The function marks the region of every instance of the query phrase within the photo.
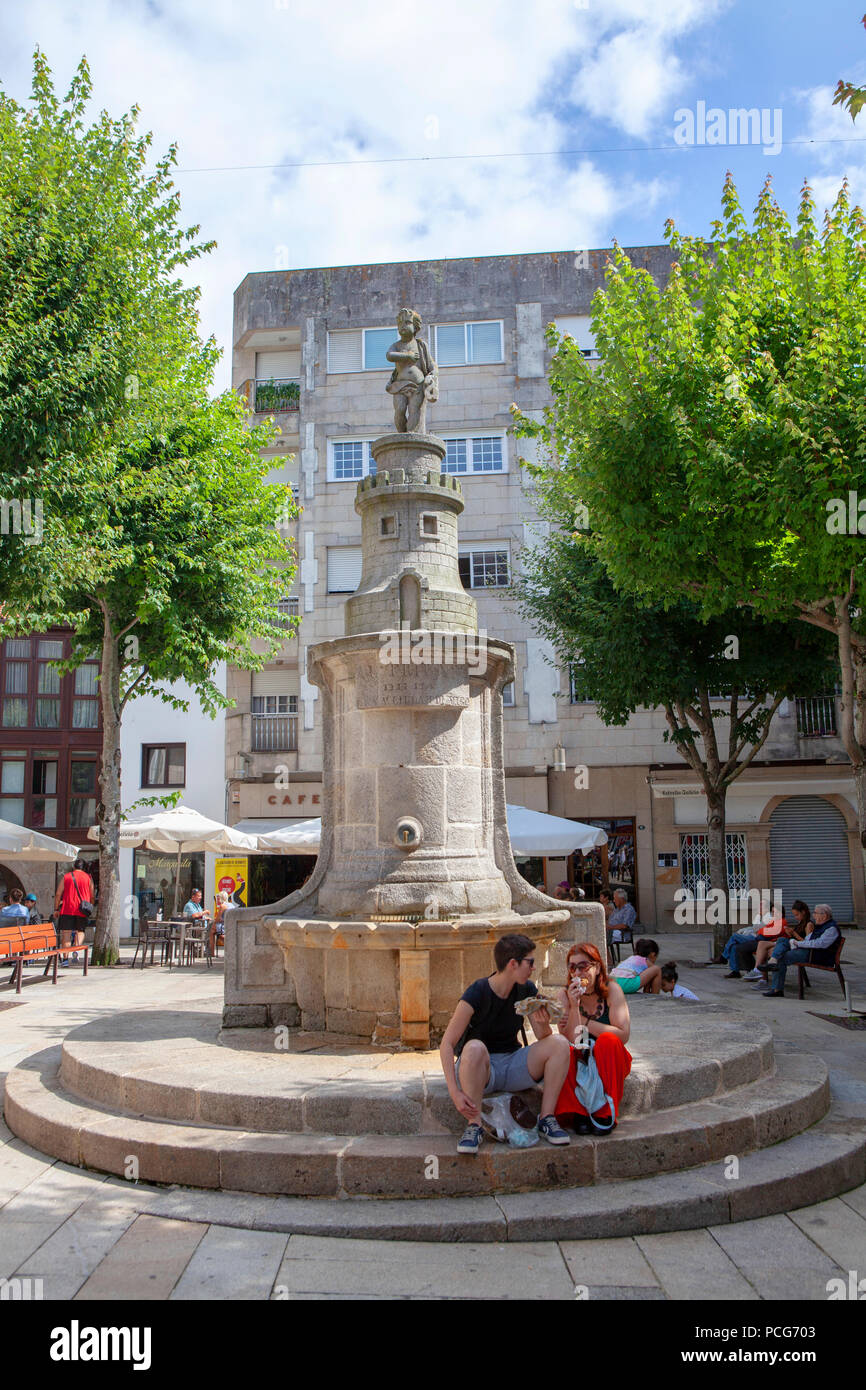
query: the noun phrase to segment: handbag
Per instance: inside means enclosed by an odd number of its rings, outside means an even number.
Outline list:
[[[90,918],[93,914],[95,910],[93,903],[82,898],[78,884],[73,870],[73,880],[79,899],[79,913],[86,918]]]
[[[580,1051],[576,1049],[576,1070],[575,1093],[576,1098],[586,1111],[589,1118],[595,1129],[604,1132],[612,1129],[616,1122],[615,1106],[611,1097],[605,1093],[603,1084],[594,1057],[594,1039],[590,1038],[588,1048],[584,1050],[584,1060],[581,1060]],[[609,1119],[597,1117],[595,1112],[603,1108],[606,1103],[611,1111]]]

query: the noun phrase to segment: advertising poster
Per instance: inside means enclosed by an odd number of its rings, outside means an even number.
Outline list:
[[[215,862],[215,892],[228,892],[230,906],[245,906],[248,902],[248,857],[218,857]]]

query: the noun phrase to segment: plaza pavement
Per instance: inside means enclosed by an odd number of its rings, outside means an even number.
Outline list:
[[[292,1236],[266,1229],[269,1198],[138,1184],[53,1162],[17,1140],[0,1120],[0,1277],[42,1278],[45,1299],[101,1300],[438,1299],[749,1300],[825,1301],[830,1278],[866,1277],[866,1185],[833,1200],[783,1215],[692,1231],[621,1239],[474,1245]],[[21,996],[0,986],[0,1077],[25,1057],[58,1043],[73,1027],[116,1010],[222,1002],[222,968],[94,970],[86,979],[78,971],[66,970],[56,988],[32,972]],[[792,971],[785,1000],[767,1000],[742,981],[724,981],[721,968],[691,968],[683,962],[707,959],[705,936],[660,935],[661,958],[680,961],[680,981],[709,1003],[731,1001],[748,1016],[770,1024],[779,1052],[806,1049],[827,1061],[834,1095],[866,1117],[866,1052],[864,1036],[815,1017],[813,1011],[840,1014],[843,1004],[835,977],[814,972],[812,995],[800,1004]],[[844,952],[856,1008],[866,1009],[866,932],[850,933]],[[661,999],[653,1008],[689,1008],[687,1003]]]

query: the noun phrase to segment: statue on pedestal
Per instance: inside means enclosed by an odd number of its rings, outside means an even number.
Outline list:
[[[400,338],[386,352],[386,359],[396,364],[385,390],[394,397],[394,414],[396,431],[400,433],[426,433],[426,405],[438,400],[438,370],[426,341],[420,338],[421,318],[414,310],[404,306],[397,314],[397,327]]]

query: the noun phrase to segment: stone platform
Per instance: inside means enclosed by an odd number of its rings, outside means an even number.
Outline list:
[[[477,1158],[456,1154],[456,1137],[463,1125],[447,1096],[437,1054],[386,1050],[334,1035],[219,1032],[219,1015],[209,1009],[139,1010],[97,1020],[71,1032],[63,1044],[30,1058],[10,1073],[6,1087],[6,1121],[28,1143],[72,1164],[123,1175],[134,1156],[142,1181],[299,1198],[342,1198],[326,1224],[359,1233],[379,1232],[401,1199],[411,1198],[421,1226],[438,1229],[460,1230],[462,1211],[468,1239],[478,1238],[478,1201],[529,1202],[522,1230],[517,1206],[513,1239],[530,1239],[543,1207],[562,1234],[604,1235],[670,1229],[779,1211],[836,1194],[864,1180],[866,1138],[834,1123],[825,1066],[816,1056],[774,1055],[770,1030],[711,1004],[678,1009],[667,1000],[640,998],[633,1009],[634,1060],[616,1133],[598,1138],[574,1138],[567,1149],[540,1144],[522,1151],[486,1140]],[[725,1167],[732,1155],[745,1167],[742,1179],[726,1180]],[[380,1198],[378,1218],[361,1199]],[[501,1207],[491,1229],[501,1228]]]

